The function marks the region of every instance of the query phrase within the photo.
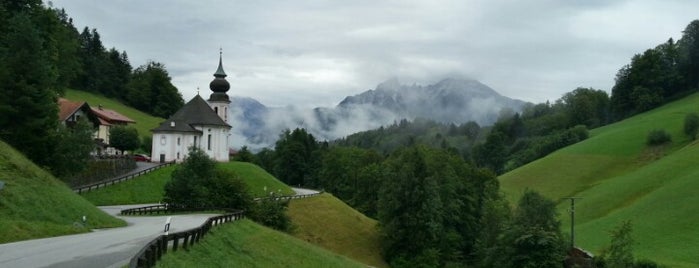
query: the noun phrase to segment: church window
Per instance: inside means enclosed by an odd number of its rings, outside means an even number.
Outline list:
[[[178,137],[177,140],[177,144],[179,147],[180,143],[180,137]],[[178,158],[179,158],[179,157],[178,156]]]
[[[177,159],[180,159],[180,152],[178,152],[177,155]]]
[[[197,136],[194,136],[194,146],[197,147]]]
[[[208,142],[207,146],[208,150],[211,150],[211,142],[212,136],[210,133],[208,136]]]
[[[160,141],[161,145],[165,145],[166,143],[166,138],[165,136],[161,136],[161,137]]]
[[[214,107],[214,111],[218,114],[218,107]]]

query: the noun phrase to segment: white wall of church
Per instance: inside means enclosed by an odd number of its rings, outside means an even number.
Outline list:
[[[206,127],[198,126],[194,128],[204,133],[201,136],[193,133],[153,133],[151,160],[153,162],[168,162],[172,161],[181,162],[186,158],[190,147],[196,144],[198,148],[202,149],[208,156],[217,161],[225,162],[229,161],[228,148],[228,129],[220,127]]]

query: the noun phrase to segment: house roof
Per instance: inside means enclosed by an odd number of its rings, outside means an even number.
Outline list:
[[[151,131],[156,132],[201,132],[193,127],[195,126],[220,126],[230,128],[231,126],[224,122],[201,96],[197,95],[167,120],[163,122],[156,128]]]
[[[101,121],[95,114],[90,111],[90,106],[86,102],[82,101],[78,102],[74,102],[64,98],[58,98],[59,112],[59,119],[61,122],[65,121],[79,110],[83,110],[88,118],[94,125],[96,127]]]
[[[113,110],[103,108],[103,107],[99,106],[98,108],[92,108],[92,110],[98,117],[111,123],[119,122],[126,123],[133,123],[137,122]]]
[[[59,111],[59,119],[60,121],[64,121],[67,119],[76,112],[84,105],[87,103],[85,102],[73,102],[64,98],[60,98],[58,99]]]

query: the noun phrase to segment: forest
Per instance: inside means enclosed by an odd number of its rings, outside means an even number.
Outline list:
[[[60,177],[80,172],[86,167],[88,154],[92,151],[92,137],[92,130],[88,124],[73,128],[67,128],[59,124],[57,99],[69,88],[96,93],[115,99],[155,116],[167,117],[177,111],[183,104],[182,96],[173,85],[164,64],[152,61],[133,69],[126,53],[115,48],[105,49],[97,30],[86,27],[79,33],[65,10],[42,4],[42,0],[20,0],[15,1],[0,1],[0,79],[0,138],[19,150],[34,162]]]

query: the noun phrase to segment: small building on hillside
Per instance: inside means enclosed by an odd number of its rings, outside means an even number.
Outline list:
[[[131,123],[135,123],[135,121],[113,110],[103,108],[101,105],[96,108],[90,107],[88,103],[83,101],[76,102],[63,98],[58,98],[59,112],[59,121],[66,126],[71,127],[81,118],[87,118],[93,125],[95,129],[94,138],[98,150],[96,154],[105,154],[112,155],[117,153],[117,150],[109,146],[109,132],[111,128],[116,125],[120,125],[125,126]]]
[[[135,123],[137,122],[113,110],[103,108],[101,104],[97,108],[91,107],[93,113],[99,118],[100,124],[98,131],[97,138],[102,140],[103,144],[109,144],[109,133],[110,129],[114,126],[126,126],[131,123]]]
[[[226,92],[231,88],[229,84],[225,79],[226,75],[222,66],[222,57],[220,53],[218,68],[214,74],[214,78],[210,85],[212,93],[206,101],[198,94],[173,115],[153,130],[151,161],[156,162],[183,161],[192,146],[202,149],[208,156],[217,161],[224,162],[229,161],[229,150],[228,139],[231,127],[228,123],[228,107],[230,100]]]

